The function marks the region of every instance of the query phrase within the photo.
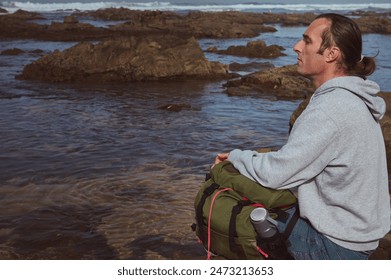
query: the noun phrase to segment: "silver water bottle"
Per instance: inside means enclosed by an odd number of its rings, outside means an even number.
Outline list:
[[[257,233],[260,238],[269,238],[273,236],[277,233],[278,229],[277,228],[277,222],[270,217],[268,211],[264,208],[259,208],[261,207],[257,208],[256,208],[251,212],[250,217],[252,223]]]

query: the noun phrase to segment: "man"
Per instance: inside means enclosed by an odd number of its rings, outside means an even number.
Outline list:
[[[365,78],[375,70],[375,63],[373,58],[361,56],[362,44],[361,32],[355,23],[347,17],[335,14],[322,14],[313,21],[293,49],[298,54],[297,71],[311,79],[317,88],[307,107],[296,121],[286,144],[277,152],[263,153],[252,151],[233,150],[229,153],[220,154],[216,157],[215,164],[228,159],[244,175],[269,188],[284,189],[298,187],[298,198],[301,217],[296,224],[289,239],[291,245],[289,250],[296,259],[367,259],[370,253],[378,247],[378,242],[390,229],[390,206],[386,155],[383,137],[379,122],[385,112],[385,101],[376,95],[380,91],[377,84]],[[284,225],[279,223],[279,229],[284,231]]]

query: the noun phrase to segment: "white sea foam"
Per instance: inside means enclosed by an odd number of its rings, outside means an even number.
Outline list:
[[[225,11],[229,10],[242,11],[300,11],[341,11],[364,10],[372,10],[391,9],[391,4],[385,3],[346,4],[258,4],[254,3],[242,4],[233,4],[229,5],[219,4],[200,5],[194,4],[172,4],[169,2],[161,2],[157,1],[144,3],[132,3],[124,1],[116,1],[86,2],[73,2],[69,3],[66,0],[62,3],[39,3],[12,1],[6,1],[0,2],[0,7],[4,8],[9,12],[13,12],[19,9],[28,11],[47,12],[62,10],[81,10],[79,11],[94,10],[108,8],[117,8],[122,7],[137,10],[159,10],[178,11],[183,10],[218,11]]]

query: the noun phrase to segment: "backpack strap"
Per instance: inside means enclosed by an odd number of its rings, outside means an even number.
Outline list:
[[[211,249],[210,251],[211,245],[211,221],[213,210],[214,203],[217,197],[223,192],[233,190],[230,188],[221,188],[215,193],[213,197],[210,205],[208,221],[207,232],[207,259],[210,260],[211,254]]]
[[[202,225],[204,225],[203,216],[203,207],[207,198],[208,197],[217,189],[221,186],[214,182],[210,185],[210,186],[205,189],[198,205],[197,206],[196,213],[196,217],[197,223],[199,226],[200,239],[204,241],[205,239],[206,241],[206,233],[203,229]]]
[[[231,215],[229,225],[229,243],[230,249],[232,252],[236,252],[241,258],[241,259],[245,259],[246,258],[244,252],[241,247],[236,244],[235,241],[235,237],[237,237],[236,222],[237,217],[240,212],[242,211],[243,207],[254,203],[249,200],[241,200],[232,208]]]
[[[289,222],[283,234],[282,235],[284,240],[288,243],[289,243],[288,239],[292,231],[300,216],[299,212],[299,208],[296,202],[295,206],[295,210],[296,209]]]

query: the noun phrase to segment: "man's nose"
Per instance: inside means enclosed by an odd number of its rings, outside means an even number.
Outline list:
[[[300,49],[301,51],[300,45],[301,41],[298,41],[293,48],[293,49],[296,53],[300,53],[301,52]]]

